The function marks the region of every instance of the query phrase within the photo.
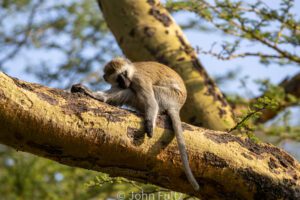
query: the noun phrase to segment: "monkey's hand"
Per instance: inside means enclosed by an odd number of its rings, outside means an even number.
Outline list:
[[[147,136],[151,138],[153,135],[153,123],[149,120],[145,120],[144,124],[146,135],[147,133]]]
[[[79,83],[80,84],[76,84],[72,85],[71,89],[71,93],[82,93],[86,95],[91,92],[88,88],[83,85]]]
[[[85,86],[79,83],[80,84],[76,84],[72,85],[71,89],[71,93],[81,93],[85,95],[95,99],[99,101],[104,102],[106,101],[106,97],[105,93],[101,92],[93,92],[90,90]]]

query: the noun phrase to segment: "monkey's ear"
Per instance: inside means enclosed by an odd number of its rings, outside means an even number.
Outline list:
[[[131,82],[126,75],[127,74],[120,74],[119,76],[118,74],[117,81],[118,83],[120,88],[125,89],[126,89],[130,86]]]

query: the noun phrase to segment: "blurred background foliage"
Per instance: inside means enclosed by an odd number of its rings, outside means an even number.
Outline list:
[[[95,1],[74,0],[58,1],[32,0],[0,0],[0,71],[17,74],[29,80],[53,87],[67,89],[71,84],[81,82],[94,89],[102,89],[107,86],[103,83],[101,70],[104,63],[121,52],[107,26]],[[210,1],[200,0],[167,0],[163,2],[170,12],[181,17],[178,21],[183,29],[198,32],[221,35],[224,40],[219,44],[215,43],[209,48],[193,45],[200,56],[208,55],[222,61],[251,57],[257,59],[263,67],[273,65],[279,65],[283,67],[287,65],[300,66],[300,22],[299,17],[295,13],[295,2],[291,0],[282,0],[277,4],[273,6],[262,1],[214,0]],[[111,178],[104,174],[66,166],[41,158],[0,146],[0,199],[102,199],[116,198],[117,193],[126,194],[127,200],[130,196],[130,192],[144,192],[156,196],[164,194],[167,199],[178,199],[179,195],[151,185],[145,185],[119,178]],[[299,106],[300,80],[297,76],[283,80],[281,84],[277,85],[269,82],[268,79],[256,80],[261,95],[248,99],[240,91],[252,93],[247,83],[247,79],[237,80],[240,70],[232,69],[223,74],[212,77],[223,89],[227,82],[240,81],[242,86],[234,93],[226,93],[227,99],[233,106],[239,123],[231,131],[237,130],[245,132],[249,137],[271,142],[284,148],[300,159],[299,145],[300,133],[299,121],[291,124],[295,116],[290,113]],[[262,112],[267,109],[275,110],[275,119],[258,123]],[[265,46],[269,51],[262,51],[258,48],[251,48],[255,45]],[[186,13],[194,13],[194,17],[181,20]],[[293,78],[293,84],[287,86]],[[273,72],[270,67],[270,77]]]
[[[40,82],[44,84],[62,88],[68,87],[75,78],[78,80],[85,80],[92,84],[99,81],[100,66],[116,54],[121,54],[117,46],[112,35],[110,34],[99,9],[96,1],[90,1],[72,0],[57,2],[53,1],[35,0],[19,0],[17,1],[5,0],[1,2],[0,23],[0,65],[3,70],[9,70],[12,62],[19,61],[23,67],[17,66],[25,72],[33,76]]]

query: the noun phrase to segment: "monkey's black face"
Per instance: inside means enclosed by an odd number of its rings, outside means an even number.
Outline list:
[[[107,75],[105,73],[103,76],[103,79],[107,82],[108,82]]]
[[[131,81],[128,77],[127,75],[127,71],[126,71],[122,73],[117,76],[117,82],[119,87],[123,89],[126,89],[130,87]]]
[[[125,89],[129,88],[131,84],[131,80],[128,78],[127,71],[125,71],[119,74],[115,73],[109,74],[105,73],[103,76],[103,79],[107,82],[113,85],[117,85],[119,87],[123,89]]]

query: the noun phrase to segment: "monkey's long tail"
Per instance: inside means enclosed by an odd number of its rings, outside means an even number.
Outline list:
[[[172,121],[172,125],[174,130],[177,141],[180,154],[184,169],[184,171],[186,175],[188,180],[196,191],[200,190],[199,189],[199,186],[193,174],[189,165],[188,157],[184,140],[182,132],[183,132],[182,129],[181,120],[179,115],[179,111],[171,110],[169,111],[169,115]]]

